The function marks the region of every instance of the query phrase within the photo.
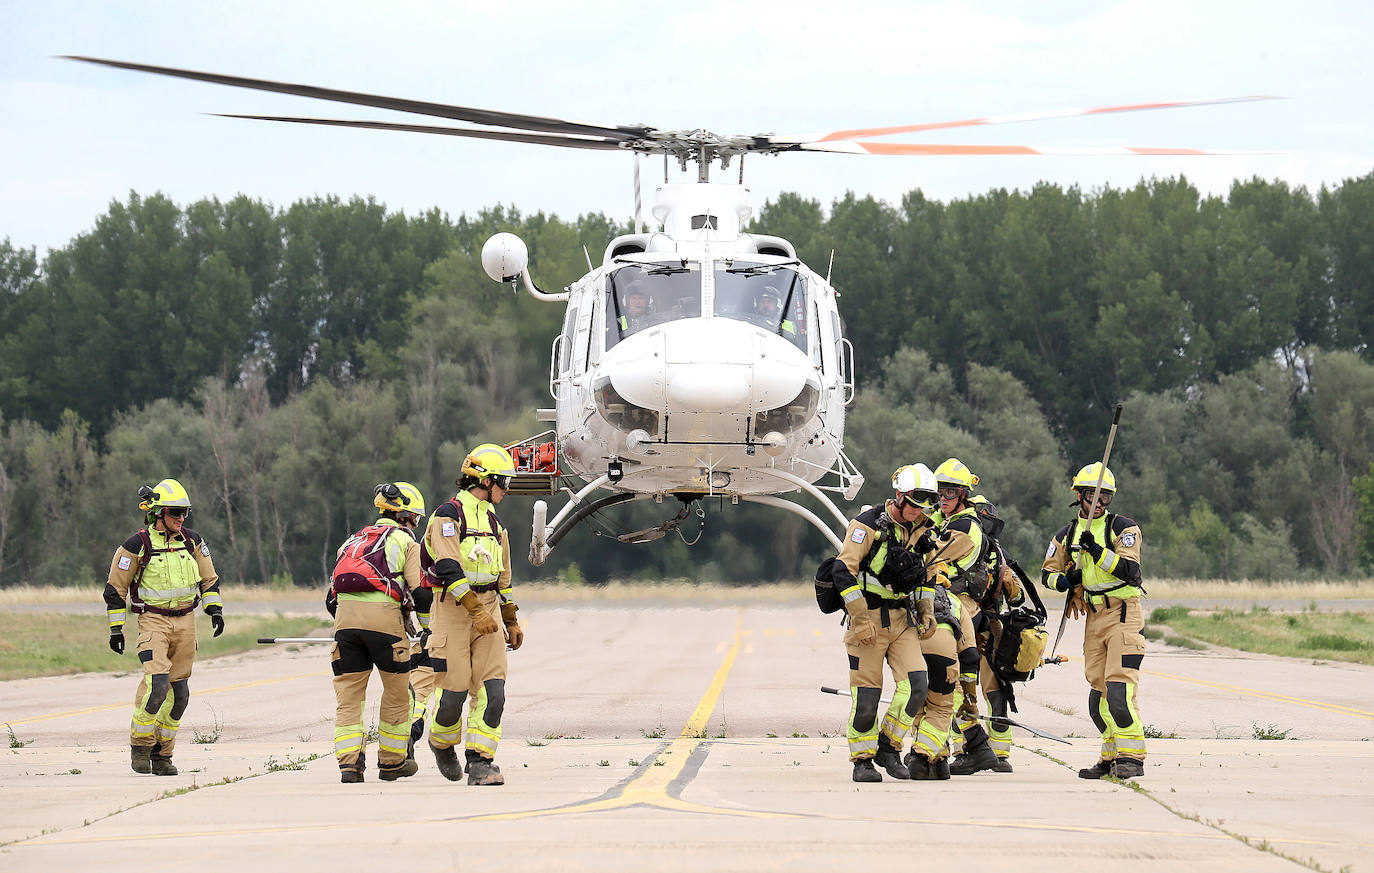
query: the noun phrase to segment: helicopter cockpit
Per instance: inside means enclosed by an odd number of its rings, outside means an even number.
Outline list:
[[[717,316],[745,321],[783,337],[802,351],[807,353],[807,293],[806,282],[799,272],[789,267],[736,261],[716,263],[714,274],[715,283],[714,311]]]
[[[700,317],[702,313],[702,288],[700,262],[685,261],[671,264],[628,264],[607,275],[605,292],[606,334],[605,348],[609,350],[621,340],[647,328],[669,321]]]

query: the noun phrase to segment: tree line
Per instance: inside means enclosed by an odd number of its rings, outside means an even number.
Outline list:
[[[754,229],[788,238],[813,267],[830,259],[847,335],[854,343],[860,388],[846,431],[847,451],[870,480],[855,505],[883,499],[892,467],[962,457],[1008,520],[1005,543],[1033,573],[1050,533],[1068,519],[1068,475],[1100,454],[1113,404],[1127,403],[1113,463],[1122,493],[1113,508],[1141,520],[1147,575],[1261,578],[1340,576],[1374,567],[1374,363],[1374,173],[1316,193],[1258,179],[1236,183],[1227,197],[1203,197],[1182,177],[1087,193],[1050,185],[939,203],[914,190],[897,206],[849,195],[828,207],[790,193],[762,207]],[[208,536],[225,579],[315,584],[327,574],[337,542],[371,516],[371,486],[388,478],[414,480],[434,504],[450,496],[461,455],[476,441],[512,441],[539,431],[532,409],[547,402],[547,353],[563,312],[490,283],[477,256],[490,233],[512,229],[529,242],[536,279],[549,288],[573,282],[623,226],[600,214],[571,221],[499,207],[454,220],[436,210],[411,218],[370,200],[312,199],[281,209],[244,197],[179,206],[160,195],[130,195],[69,244],[44,255],[0,242],[0,585],[103,580],[113,548],[138,524],[135,489],[171,474],[187,484],[197,508],[191,525]],[[519,562],[521,577],[748,580],[803,577],[828,546],[803,520],[770,509],[707,503],[698,545],[671,538],[647,546],[605,545],[616,532],[660,522],[663,508],[640,505],[565,541],[538,572]],[[503,509],[520,555],[527,548],[529,500],[510,498]]]

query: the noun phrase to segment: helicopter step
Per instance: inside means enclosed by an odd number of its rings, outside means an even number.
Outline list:
[[[557,450],[555,442],[543,439],[551,435],[554,431],[546,431],[506,447],[515,463],[515,473],[511,479],[508,494],[530,496],[550,495],[559,491],[558,481],[561,475],[557,463]]]

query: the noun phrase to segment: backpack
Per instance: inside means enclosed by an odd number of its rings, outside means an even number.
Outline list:
[[[1010,683],[1029,680],[1042,661],[1048,637],[1045,625],[1047,612],[1035,586],[1031,584],[1016,561],[1008,561],[1007,565],[1021,581],[1023,589],[1034,604],[1034,608],[1022,605],[998,616],[1002,629],[995,646],[990,635],[984,655],[1015,712],[1014,696]]]
[[[338,593],[368,593],[379,591],[387,594],[398,603],[405,604],[409,602],[409,592],[399,580],[399,573],[392,570],[387,562],[386,549],[388,536],[399,528],[391,525],[373,524],[362,528],[344,543],[331,575],[331,591]]]
[[[832,574],[833,566],[837,559],[833,556],[826,559],[819,565],[815,575],[815,596],[818,607],[823,614],[830,614],[840,611],[844,605],[842,597],[834,585]]]

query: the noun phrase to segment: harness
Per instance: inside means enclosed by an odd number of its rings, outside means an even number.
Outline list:
[[[956,595],[966,593],[976,602],[981,601],[986,594],[989,586],[989,580],[987,556],[989,547],[994,541],[983,528],[981,518],[976,513],[950,520],[946,525],[969,517],[979,528],[981,543],[975,560],[968,567],[959,567],[957,560],[953,565],[959,570],[950,580],[950,591]]]
[[[493,510],[487,509],[488,520],[491,531],[470,531],[467,525],[465,508],[456,497],[450,499],[445,505],[452,506],[457,513],[458,535],[459,542],[470,537],[489,538],[499,544],[500,532],[500,522]],[[429,551],[426,542],[422,540],[420,552],[424,587],[441,589],[440,600],[444,598],[446,591],[434,568],[436,563]],[[473,591],[481,593],[499,590],[499,579],[484,583],[469,583],[469,588]]]
[[[139,597],[139,587],[148,566],[156,553],[171,553],[183,548],[194,560],[193,551],[194,546],[189,537],[183,534],[180,546],[174,545],[164,549],[158,549],[153,546],[150,534],[147,528],[140,528],[137,533],[141,544],[139,566],[131,582],[129,590],[130,604],[130,611],[135,614],[149,613],[171,617],[179,617],[192,613],[200,602],[200,594],[198,589],[191,604],[182,609],[169,609],[147,604]]]

